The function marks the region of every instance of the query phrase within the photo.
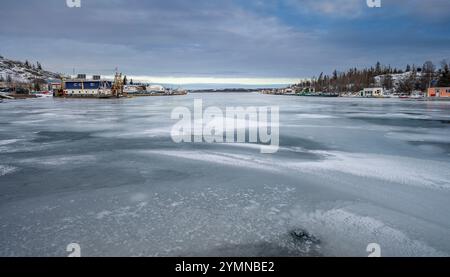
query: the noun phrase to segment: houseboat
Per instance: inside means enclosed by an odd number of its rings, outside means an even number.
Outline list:
[[[80,73],[75,79],[63,80],[61,84],[61,88],[55,92],[55,96],[59,97],[72,98],[106,98],[119,97],[123,96],[123,84],[121,74],[117,73],[115,77],[114,81],[102,80],[99,75],[95,75],[90,79],[86,79],[86,75]]]

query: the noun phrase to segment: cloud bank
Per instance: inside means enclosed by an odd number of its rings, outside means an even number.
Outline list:
[[[314,76],[334,69],[343,70],[349,67],[370,65],[378,61],[388,64],[402,66],[407,63],[421,63],[426,60],[438,60],[450,57],[450,31],[446,27],[450,23],[446,12],[450,10],[450,1],[442,0],[418,1],[384,0],[382,9],[369,9],[363,0],[282,0],[278,1],[236,0],[225,1],[217,0],[152,0],[148,1],[130,0],[84,0],[81,8],[68,8],[63,0],[3,0],[0,12],[0,54],[8,57],[41,61],[47,69],[67,73],[77,72],[111,74],[116,67],[130,75],[152,78],[179,78],[184,80],[234,82],[263,82],[269,80],[276,82]]]

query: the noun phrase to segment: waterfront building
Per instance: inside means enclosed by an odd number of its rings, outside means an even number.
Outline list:
[[[150,85],[146,87],[146,89],[147,93],[156,94],[160,93],[161,94],[166,92],[166,88],[165,88],[161,85]]]
[[[384,89],[381,87],[377,87],[375,88],[366,88],[362,91],[361,92],[361,97],[383,97],[384,95]]]
[[[428,91],[427,96],[430,97],[446,97],[444,98],[450,97],[450,87],[435,87],[433,88],[429,88]]]
[[[99,76],[95,76],[95,79],[88,80],[84,74],[79,74],[77,79],[73,79],[69,80],[63,82],[63,86],[64,96],[73,97],[112,97],[112,87],[113,85],[111,81],[100,80]]]
[[[124,88],[124,93],[129,94],[127,95],[142,94],[146,92],[144,88],[145,88],[145,86],[139,85],[125,85]]]

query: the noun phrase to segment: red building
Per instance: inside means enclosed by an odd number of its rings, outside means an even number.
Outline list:
[[[450,87],[437,87],[433,88],[429,88],[428,91],[428,97],[450,97]]]

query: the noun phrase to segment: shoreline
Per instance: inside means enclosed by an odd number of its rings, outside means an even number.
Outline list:
[[[15,94],[5,94],[4,96],[14,97],[12,98],[4,98],[0,97],[3,100],[14,100],[37,99],[43,98],[74,99],[116,99],[131,98],[154,97],[162,97],[181,96],[185,96],[191,94],[199,95],[200,94],[223,94],[244,93],[248,94],[255,93],[261,95],[284,96],[288,96],[306,98],[334,98],[357,99],[385,99],[411,101],[420,101],[445,102],[450,101],[450,97],[421,97],[417,98],[409,97],[369,97],[347,96],[325,95],[308,95],[286,94],[273,94],[257,92],[239,91],[221,92],[211,91],[205,91],[203,92],[173,93],[174,94],[136,94],[126,95],[119,97],[109,97],[87,96],[61,96],[39,97],[35,95]]]
[[[450,97],[421,97],[417,98],[409,97],[362,97],[352,96],[354,97],[348,96],[342,96],[314,95],[307,95],[285,94],[276,94],[262,93],[258,93],[262,95],[283,96],[301,97],[304,98],[335,98],[356,99],[393,99],[404,100],[425,101],[450,101]]]

